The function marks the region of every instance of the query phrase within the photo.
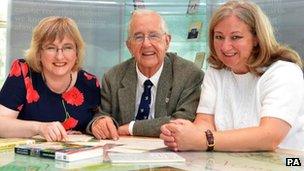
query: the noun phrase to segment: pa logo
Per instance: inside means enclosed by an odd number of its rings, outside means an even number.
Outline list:
[[[299,158],[286,158],[286,164],[285,162],[286,166],[301,166],[301,163]]]

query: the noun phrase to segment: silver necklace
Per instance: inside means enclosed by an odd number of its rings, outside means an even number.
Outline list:
[[[65,120],[70,117],[70,115],[67,110],[63,99],[62,97],[61,102],[64,109],[65,115]],[[61,94],[65,93],[69,88],[71,86],[72,80],[72,73],[70,73],[70,80],[68,85],[62,93],[59,94]],[[47,87],[48,86],[49,87],[47,84],[46,78],[43,72],[42,71],[42,76],[43,80]]]
[[[65,93],[69,88],[71,86],[72,80],[72,73],[70,73],[70,78],[69,83],[65,89],[62,93],[59,94],[61,94]],[[48,85],[47,82],[46,78],[43,72],[42,71],[42,76],[43,80],[46,85],[47,86],[51,89]]]

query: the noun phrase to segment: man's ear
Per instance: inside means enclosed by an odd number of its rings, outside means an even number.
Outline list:
[[[132,56],[131,46],[130,42],[131,44],[130,40],[126,40],[126,42],[125,43],[128,49]]]
[[[166,37],[165,36],[166,46],[166,51],[168,49],[171,41],[171,35],[167,34],[165,35]]]

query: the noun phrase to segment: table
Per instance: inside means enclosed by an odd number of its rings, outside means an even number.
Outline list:
[[[39,157],[35,157],[16,154],[14,153],[13,149],[0,151],[0,170],[12,170],[16,171],[21,170],[29,170],[33,171],[40,170],[67,170],[71,169],[76,170],[105,170],[109,171],[130,170],[147,170],[151,171],[160,170],[172,171],[189,170],[199,171],[204,170],[244,170],[248,171],[253,170],[273,170],[277,171],[286,170],[304,170],[304,152],[279,149],[274,152],[261,152],[239,153],[213,152],[205,152],[201,151],[191,152],[179,152],[177,153],[186,159],[186,163],[164,163],[152,164],[148,163],[142,164],[112,164],[108,162],[103,162],[103,158],[97,158],[86,160],[69,163]],[[286,166],[286,158],[294,158],[300,161],[302,166]],[[167,149],[161,149],[155,151],[170,151]]]

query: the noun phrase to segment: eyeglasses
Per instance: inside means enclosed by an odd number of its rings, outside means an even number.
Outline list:
[[[67,56],[71,55],[75,53],[75,47],[73,46],[64,46],[61,48],[59,48],[55,46],[47,46],[42,48],[48,55],[52,56],[56,56],[58,54],[59,50],[61,50],[63,54],[63,55]]]
[[[161,33],[153,32],[151,33],[147,34],[149,35],[140,34],[136,34],[131,38],[137,43],[143,43],[146,37],[147,38],[148,38],[150,42],[155,43],[160,42],[162,38],[163,35],[167,33]]]

